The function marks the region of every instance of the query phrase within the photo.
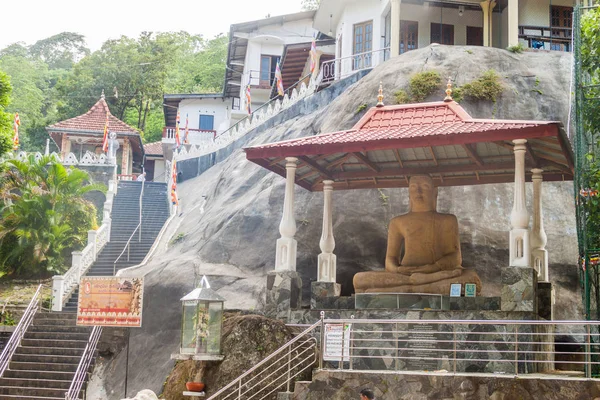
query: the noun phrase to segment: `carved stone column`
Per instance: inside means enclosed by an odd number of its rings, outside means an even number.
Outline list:
[[[542,175],[543,169],[532,169],[533,191],[533,219],[531,236],[532,262],[532,266],[538,273],[538,280],[542,282],[549,282],[548,267],[548,253],[545,247],[547,243],[547,236],[544,229],[543,222],[543,211],[541,199],[541,191],[543,178]]]
[[[297,243],[294,237],[296,230],[296,224],[294,214],[294,190],[295,174],[297,166],[297,158],[290,157],[286,159],[286,181],[283,216],[279,226],[281,237],[276,244],[276,253],[275,270],[267,273],[266,309],[267,316],[283,319],[289,318],[291,310],[301,308],[302,292],[302,281],[296,270]]]
[[[277,240],[275,271],[281,270],[296,271],[296,261],[297,243],[294,237],[296,230],[296,224],[294,214],[294,190],[295,174],[297,166],[297,158],[289,157],[286,160],[286,182],[283,215],[279,227],[281,238]]]
[[[511,226],[509,237],[509,266],[502,269],[501,276],[502,287],[501,292],[501,310],[506,311],[520,311],[537,312],[537,273],[531,266],[531,261],[529,221],[529,215],[526,208],[525,187],[525,165],[526,139],[518,139],[513,141],[515,158],[515,171],[514,202],[510,220]]]

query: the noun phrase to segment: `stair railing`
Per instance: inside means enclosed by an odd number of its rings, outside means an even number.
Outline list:
[[[319,360],[317,340],[314,334],[317,328],[323,326],[323,316],[319,321],[315,323],[253,367],[208,398],[207,400],[239,400],[264,399],[275,392],[284,388],[289,392],[294,379],[304,372],[316,366]]]
[[[40,306],[40,301],[42,284],[40,284],[37,289],[16,328],[12,334],[6,346],[0,355],[0,377],[2,377],[4,372],[8,367],[10,361],[17,347],[19,346],[24,335],[31,323]]]
[[[102,332],[102,327],[98,326],[94,326],[87,343],[68,391],[65,395],[65,400],[74,400],[79,398],[79,394],[83,385],[86,381],[88,371],[94,357],[97,345]]]
[[[123,250],[114,262],[113,265],[113,276],[117,275],[116,274],[116,264],[127,250],[127,262],[130,258],[130,244],[133,237],[138,231],[138,242],[141,242],[142,234],[142,208],[143,198],[145,183],[145,178],[142,182],[142,186],[139,199],[139,222],[137,226],[129,238]],[[142,170],[142,176],[145,172],[145,170]]]

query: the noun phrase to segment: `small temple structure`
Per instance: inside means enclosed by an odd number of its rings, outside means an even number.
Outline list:
[[[98,157],[103,153],[102,146],[105,126],[108,120],[108,133],[114,133],[119,144],[119,148],[116,153],[117,172],[119,179],[132,180],[136,173],[141,173],[144,157],[144,150],[140,133],[134,128],[112,115],[103,92],[101,97],[91,108],[87,113],[67,120],[58,122],[46,128],[50,136],[59,148],[62,160],[67,160],[72,153],[77,160],[83,160],[87,153],[88,157]]]
[[[354,276],[355,294],[409,296],[416,294],[435,294],[448,297],[451,283],[476,285],[477,296],[486,296],[485,284],[475,275],[465,275],[461,266],[460,243],[455,215],[436,213],[437,187],[514,182],[514,200],[511,215],[498,216],[510,221],[509,242],[509,264],[499,268],[502,285],[499,312],[527,312],[552,320],[551,306],[538,310],[538,299],[543,306],[551,303],[552,289],[548,275],[548,259],[541,201],[542,181],[573,181],[574,165],[571,146],[561,122],[484,119],[472,118],[451,96],[452,90],[449,82],[444,101],[427,103],[384,106],[381,85],[377,106],[370,109],[352,129],[245,148],[247,159],[286,178],[284,207],[276,249],[275,269],[269,273],[267,284],[267,307],[276,310],[276,316],[285,318],[282,308],[300,308],[302,283],[296,269],[296,224],[294,216],[294,183],[309,191],[324,191],[323,225],[317,269],[317,282],[312,283],[311,308],[326,309],[340,297],[340,286],[337,282],[335,247],[332,216],[332,191],[340,190],[408,187],[411,207],[408,214],[394,218],[390,223],[385,270],[359,273]],[[533,181],[533,204],[529,212],[526,202],[525,187],[527,179]],[[476,303],[489,310],[491,301]]]

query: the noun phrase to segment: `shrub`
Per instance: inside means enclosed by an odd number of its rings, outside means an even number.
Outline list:
[[[495,70],[489,70],[484,73],[476,80],[470,83],[468,83],[460,87],[459,94],[459,98],[470,98],[478,100],[486,100],[496,102],[498,96],[502,93],[503,88],[499,77]]]
[[[398,91],[394,93],[395,99],[397,104],[404,104],[412,102],[410,97],[405,90],[398,90]]]
[[[524,46],[520,43],[516,44],[518,45],[515,45],[507,47],[507,50],[513,53],[519,54],[523,52],[525,50]]]
[[[434,92],[436,89],[440,88],[441,82],[441,78],[439,73],[435,71],[426,71],[418,73],[411,77],[409,85],[410,92],[412,97],[413,101],[417,102],[421,102]]]

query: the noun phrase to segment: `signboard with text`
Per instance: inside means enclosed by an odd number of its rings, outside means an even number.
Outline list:
[[[325,343],[323,355],[323,360],[328,361],[341,361],[342,355],[342,349],[343,351],[343,361],[348,361],[350,360],[349,356],[351,324],[325,324]]]
[[[141,327],[143,296],[143,278],[119,277],[82,277],[80,284],[77,313],[77,325],[96,326],[131,327]]]

